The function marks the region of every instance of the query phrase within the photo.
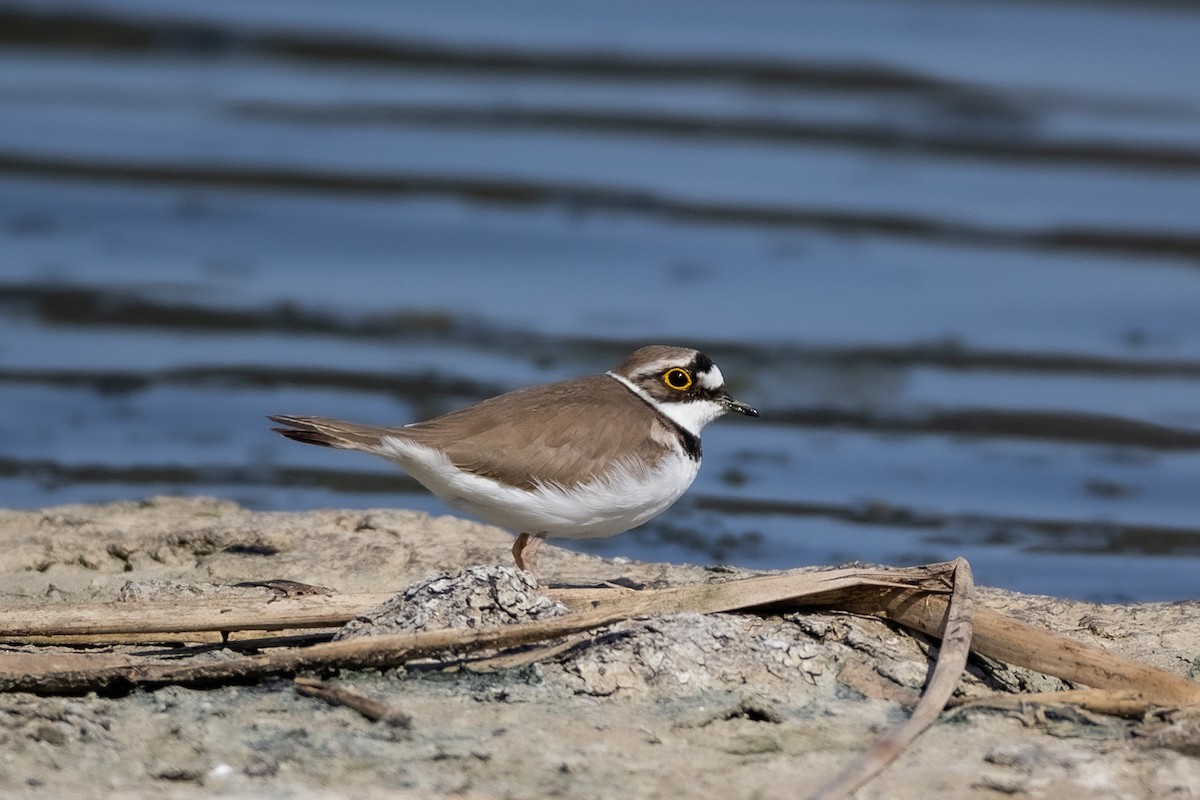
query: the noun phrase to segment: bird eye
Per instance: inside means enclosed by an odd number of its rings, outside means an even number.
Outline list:
[[[664,373],[662,377],[665,384],[672,389],[678,391],[684,391],[691,387],[693,383],[693,378],[689,372],[680,368],[671,368]]]

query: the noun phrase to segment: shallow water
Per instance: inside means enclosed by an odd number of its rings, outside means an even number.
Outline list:
[[[968,555],[981,583],[1088,599],[1195,598],[1200,582],[1200,83],[1194,80],[1200,14],[1185,6],[970,3],[670,3],[570,8],[543,3],[429,4],[179,3],[95,0],[68,4],[0,2],[0,458],[0,503],[18,507],[175,493],[224,495],[256,508],[405,506],[446,511],[385,461],[299,446],[268,433],[266,413],[310,413],[385,424],[423,418],[512,387],[607,369],[637,344],[660,342],[703,346],[761,418],[721,420],[705,431],[705,466],[689,495],[655,523],[612,539],[570,544],[608,555],[773,568],[851,560],[905,564]]]

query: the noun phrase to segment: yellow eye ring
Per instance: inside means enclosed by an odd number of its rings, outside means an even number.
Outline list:
[[[688,371],[681,368],[670,368],[662,376],[663,382],[671,389],[677,391],[685,391],[693,385],[693,379],[691,375]]]

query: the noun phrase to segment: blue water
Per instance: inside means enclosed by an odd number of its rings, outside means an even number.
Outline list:
[[[650,2],[562,7],[559,3],[306,3],[0,2],[0,503],[16,508],[136,498],[163,493],[221,495],[260,509],[397,506],[448,512],[382,460],[298,446],[267,431],[266,413],[309,413],[391,425],[427,417],[509,388],[608,369],[633,347],[652,342],[699,345],[716,358],[736,394],[762,410],[760,420],[722,419],[705,431],[705,468],[684,501],[652,524],[609,540],[569,543],[604,555],[772,568],[850,561],[914,563],[968,555],[982,584],[1107,601],[1196,598],[1200,586],[1200,85],[1194,79],[1200,11],[1132,4]]]

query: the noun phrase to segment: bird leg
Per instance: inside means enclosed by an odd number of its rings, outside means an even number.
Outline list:
[[[532,574],[535,580],[539,579],[536,553],[544,537],[537,535],[532,536],[526,533],[520,533],[513,545],[512,552],[517,567]]]

